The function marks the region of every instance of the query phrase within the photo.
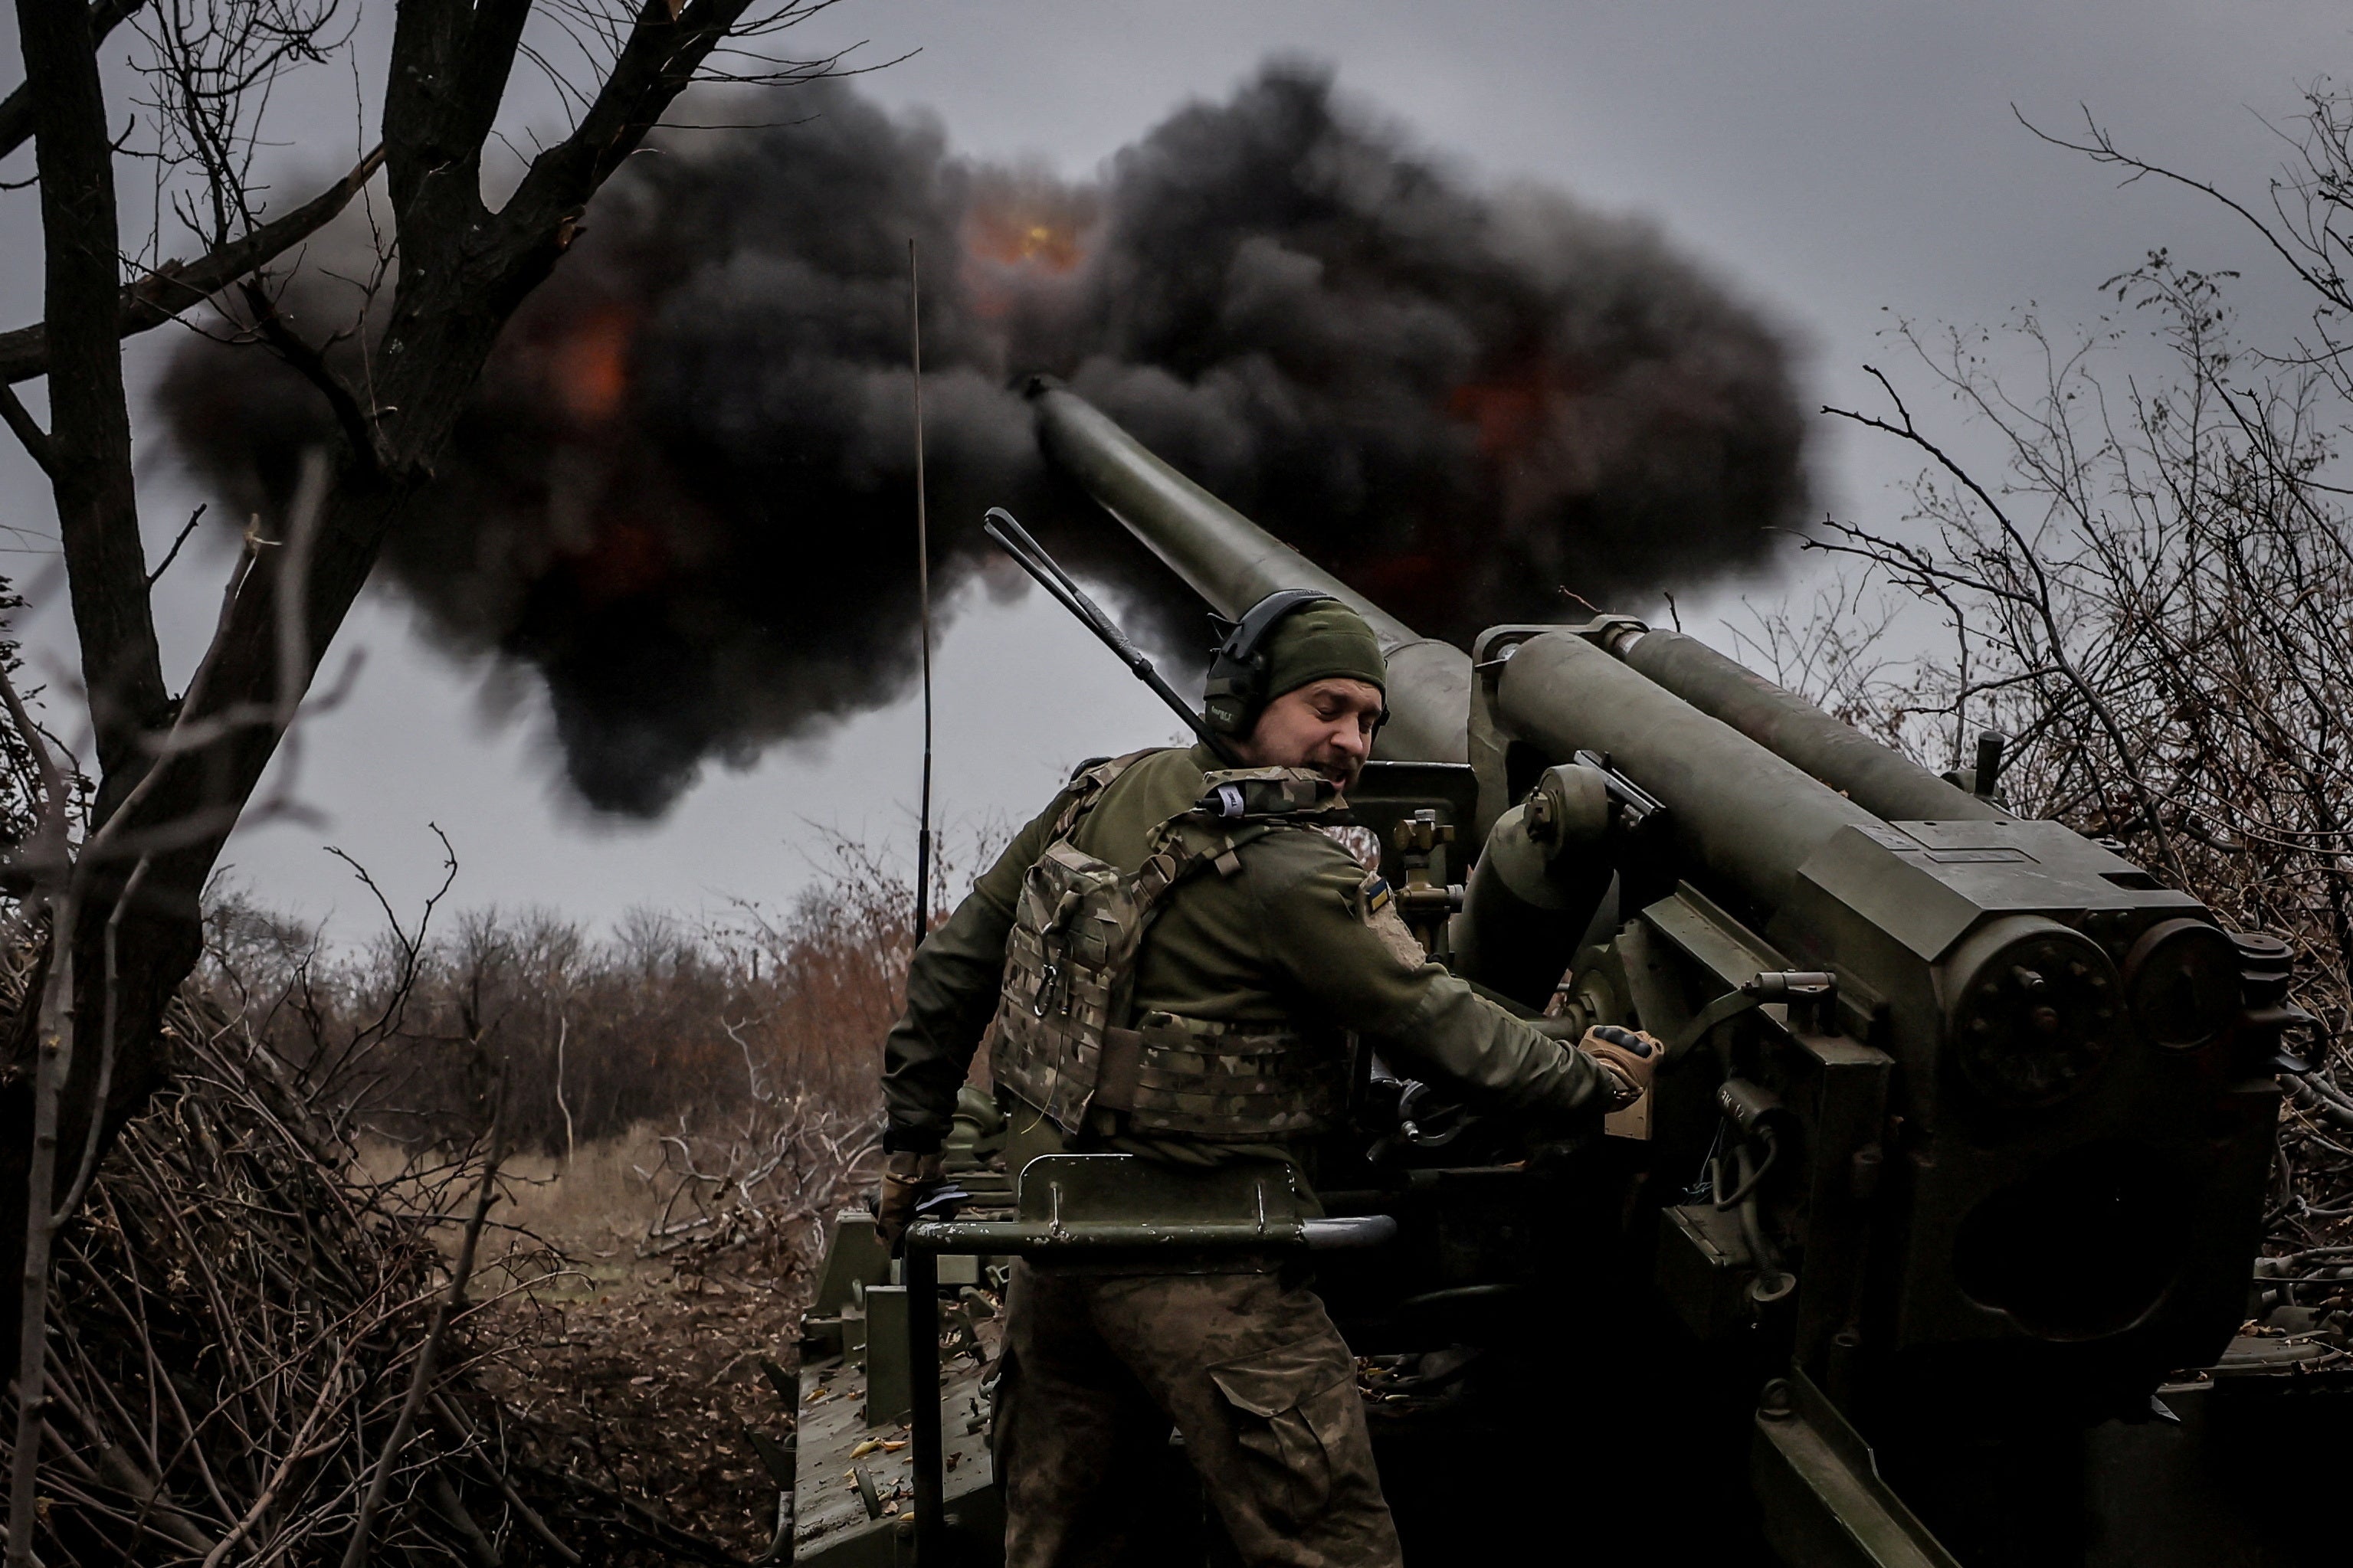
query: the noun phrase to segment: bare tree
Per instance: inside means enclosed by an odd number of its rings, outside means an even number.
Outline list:
[[[58,994],[61,1016],[112,1020],[109,1082],[100,1087],[99,1053],[77,1052],[55,1084],[55,1147],[99,1152],[173,1070],[160,1017],[201,951],[200,896],[223,843],[253,796],[402,507],[447,447],[460,410],[502,325],[570,246],[590,198],[697,79],[787,83],[832,73],[839,60],[769,55],[759,41],[807,20],[832,0],[655,0],[617,10],[590,0],[403,0],[382,59],[382,142],[307,201],[273,215],[253,176],[262,110],[280,79],[295,68],[363,69],[334,0],[157,0],[135,26],[142,144],[118,146],[122,112],[107,102],[98,43],[140,7],[136,0],[18,0],[26,83],[0,104],[0,153],[32,136],[43,226],[43,320],[0,336],[0,415],[50,477],[79,647],[79,679],[94,770],[69,899],[48,900],[56,957],[26,994]],[[336,437],[322,459],[314,524],[300,539],[248,536],[227,584],[217,632],[176,696],[160,656],[134,474],[121,342],[236,287],[242,335],[301,370],[335,416]],[[275,304],[287,258],[380,176],[388,211],[377,269],[364,282],[376,320],[362,380],[345,375]],[[35,1157],[43,1008],[16,1008],[0,1077],[0,1257],[18,1257]],[[503,202],[485,199],[484,162],[519,59],[557,82],[571,123],[529,160]],[[159,196],[147,254],[126,267],[117,165],[134,154],[153,161]],[[206,249],[193,260],[158,260],[166,210]],[[46,430],[9,387],[45,374],[49,398]],[[38,856],[17,855],[6,873],[18,896],[34,893]],[[12,1292],[0,1314],[15,1342],[20,1301]]]

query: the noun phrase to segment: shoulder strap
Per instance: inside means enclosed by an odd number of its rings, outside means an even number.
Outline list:
[[[1205,865],[1213,866],[1220,877],[1231,878],[1242,870],[1240,847],[1285,828],[1312,828],[1313,821],[1290,822],[1274,816],[1255,816],[1247,820],[1221,822],[1196,808],[1176,815],[1153,829],[1146,857],[1131,881],[1130,952],[1138,948],[1166,904],[1166,894]]]
[[[1211,771],[1205,774],[1205,793],[1186,814],[1218,823],[1274,819],[1303,826],[1348,821],[1346,802],[1336,785],[1315,771],[1303,768],[1262,768]]]
[[[1050,837],[1054,841],[1067,838],[1101,798],[1105,790],[1134,763],[1169,748],[1158,747],[1142,749],[1086,766],[1075,776],[1070,796],[1055,822]]]
[[[1309,828],[1315,825],[1263,817],[1225,824],[1189,811],[1173,817],[1155,829],[1150,845],[1151,853],[1138,874],[1139,889],[1148,903],[1204,863],[1213,866],[1221,877],[1231,878],[1242,869],[1239,850],[1247,845],[1289,828]]]

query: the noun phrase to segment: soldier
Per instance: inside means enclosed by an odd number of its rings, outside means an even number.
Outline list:
[[[1229,771],[1207,745],[1139,752],[1085,768],[1017,838],[913,959],[906,1012],[885,1046],[886,1170],[877,1199],[877,1231],[893,1247],[939,1170],[955,1098],[987,1025],[998,1018],[992,1069],[1014,1133],[1008,1162],[1061,1149],[1126,1152],[1179,1166],[1303,1160],[1304,1143],[1333,1122],[1347,1073],[1344,1029],[1378,1037],[1391,1059],[1489,1105],[1541,1118],[1613,1109],[1644,1093],[1658,1057],[1647,1037],[1597,1030],[1569,1047],[1488,1001],[1424,955],[1378,879],[1318,825],[1358,774],[1385,711],[1385,662],[1366,622],[1334,598],[1294,589],[1271,595],[1244,616],[1212,666],[1207,718],[1248,768]],[[1263,1260],[1184,1272],[1022,1262],[1012,1271],[995,1441],[1008,1512],[1008,1568],[1121,1562],[1140,1479],[1173,1426],[1244,1563],[1393,1564],[1400,1555],[1375,1469],[1350,1352],[1313,1290]]]

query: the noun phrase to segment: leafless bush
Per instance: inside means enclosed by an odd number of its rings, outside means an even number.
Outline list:
[[[501,1061],[512,1089],[505,1114],[513,1144],[554,1154],[643,1125],[737,1124],[745,1110],[799,1099],[875,1115],[880,1041],[895,1016],[909,949],[910,892],[903,879],[847,847],[836,873],[779,914],[746,903],[726,916],[692,923],[652,911],[634,911],[607,940],[544,910],[476,910],[446,921],[448,931],[387,931],[355,952],[328,951],[308,931],[239,895],[216,899],[207,920],[206,987],[252,1013],[255,1026],[310,1084],[330,1085],[350,1127],[413,1145],[476,1135],[487,1122],[490,1086]]]
[[[804,1090],[758,1100],[731,1125],[663,1135],[661,1178],[669,1189],[661,1217],[648,1235],[651,1254],[671,1258],[683,1273],[705,1274],[748,1248],[774,1273],[814,1259],[823,1223],[861,1174],[860,1166],[880,1146],[880,1127],[873,1115],[853,1113]]]
[[[899,1012],[912,937],[913,889],[904,876],[866,847],[836,840],[819,882],[781,911],[747,902],[697,923],[638,910],[604,941],[544,910],[476,910],[436,927],[431,908],[413,929],[388,919],[383,934],[355,952],[325,951],[311,932],[238,896],[214,900],[203,981],[224,1005],[238,1009],[345,1137],[375,1136],[418,1151],[478,1140],[486,1125],[493,1084],[504,1083],[503,1121],[512,1146],[565,1159],[588,1142],[652,1135],[660,1158],[642,1173],[660,1209],[646,1246],[689,1271],[756,1265],[774,1277],[791,1271],[821,1219],[863,1180],[880,1132],[880,1043]],[[955,865],[939,865],[933,907],[945,908]]]
[[[2353,303],[2343,269],[2353,204],[2353,91],[2322,82],[2308,97],[2295,160],[2274,185],[2270,217],[2238,209],[2310,290],[2312,330],[2284,352],[2263,353],[2243,342],[2225,293],[2233,274],[2192,270],[2159,251],[2105,287],[2120,310],[2084,342],[2067,342],[2031,317],[2006,332],[1898,331],[1914,371],[1964,411],[1971,439],[1991,439],[2000,476],[1918,423],[1893,377],[1878,373],[1883,412],[1831,411],[1912,445],[1929,465],[1913,488],[1912,526],[1899,533],[1831,520],[1808,545],[1861,565],[1812,615],[1767,616],[1753,644],[1785,680],[1934,768],[1958,767],[1980,728],[2014,737],[2003,784],[2011,808],[2119,840],[2155,871],[2205,900],[2226,923],[2279,933],[2297,950],[2300,1000],[2318,1019],[2281,1143],[2273,1247],[2291,1279],[2311,1248],[2341,1243],[2353,1206],[2353,1110],[2345,1034],[2353,1012],[2353,518],[2342,446],[2353,411],[2353,365],[2340,330]],[[1852,608],[1881,588],[1929,606],[1947,632],[1944,648],[1908,658]],[[2094,126],[2078,150],[2139,174],[2180,179],[2124,154]]]
[[[38,1477],[37,1533],[46,1561],[330,1562],[364,1541],[402,1561],[574,1561],[586,1547],[709,1556],[715,1548],[561,1459],[564,1412],[535,1412],[485,1391],[527,1386],[510,1362],[544,1310],[520,1299],[562,1276],[565,1258],[514,1231],[470,1279],[475,1243],[498,1189],[494,1144],[518,1130],[553,1152],[659,1120],[663,1159],[646,1177],[669,1201],[648,1247],[690,1277],[790,1274],[807,1261],[816,1223],[858,1182],[879,1133],[874,1078],[880,1040],[895,1014],[910,944],[913,890],[871,855],[841,844],[832,878],[780,915],[748,906],[698,928],[641,915],[605,942],[545,915],[474,914],[436,926],[448,879],[418,915],[346,956],[322,951],[312,933],[239,899],[216,900],[200,980],[170,1016],[180,1072],[104,1158],[76,1223],[59,1229],[48,1318],[51,1399]],[[17,931],[0,973],[0,1007],[21,1005],[38,932]],[[408,1154],[393,1170],[360,1157],[361,1142],[393,1135]]]
[[[437,1229],[454,1226],[483,1173],[483,1149],[453,1150],[378,1182],[356,1176],[348,1148],[259,1037],[210,999],[183,997],[167,1019],[185,1071],[121,1137],[99,1170],[79,1218],[58,1234],[48,1316],[50,1400],[39,1474],[38,1550],[51,1563],[314,1562],[343,1552],[372,1466],[386,1471],[375,1538],[386,1552],[443,1561],[467,1557],[471,1542],[531,1529],[487,1469],[459,1405],[482,1405],[462,1393],[468,1373],[501,1352],[463,1307],[438,1340],[427,1328],[452,1290]],[[421,1388],[428,1417],[396,1445],[391,1431],[428,1342],[452,1377]],[[33,946],[17,931],[0,984],[5,1001],[21,1003]],[[477,1306],[540,1265],[516,1254],[469,1304]]]

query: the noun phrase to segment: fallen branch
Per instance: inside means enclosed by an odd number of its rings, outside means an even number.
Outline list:
[[[579,1565],[584,1560],[578,1552],[558,1536],[515,1487],[502,1467],[491,1458],[478,1435],[461,1415],[438,1390],[430,1396],[436,1410],[480,1459],[482,1469],[524,1526],[567,1565]]]
[[[363,1568],[369,1557],[375,1519],[384,1500],[394,1460],[404,1447],[432,1383],[435,1363],[451,1321],[461,1304],[473,1268],[481,1230],[497,1196],[499,1121],[494,1112],[491,1135],[492,1149],[483,1171],[473,1211],[466,1226],[449,1287],[418,1356],[397,1418],[378,1458],[343,1561],[343,1568]]]

